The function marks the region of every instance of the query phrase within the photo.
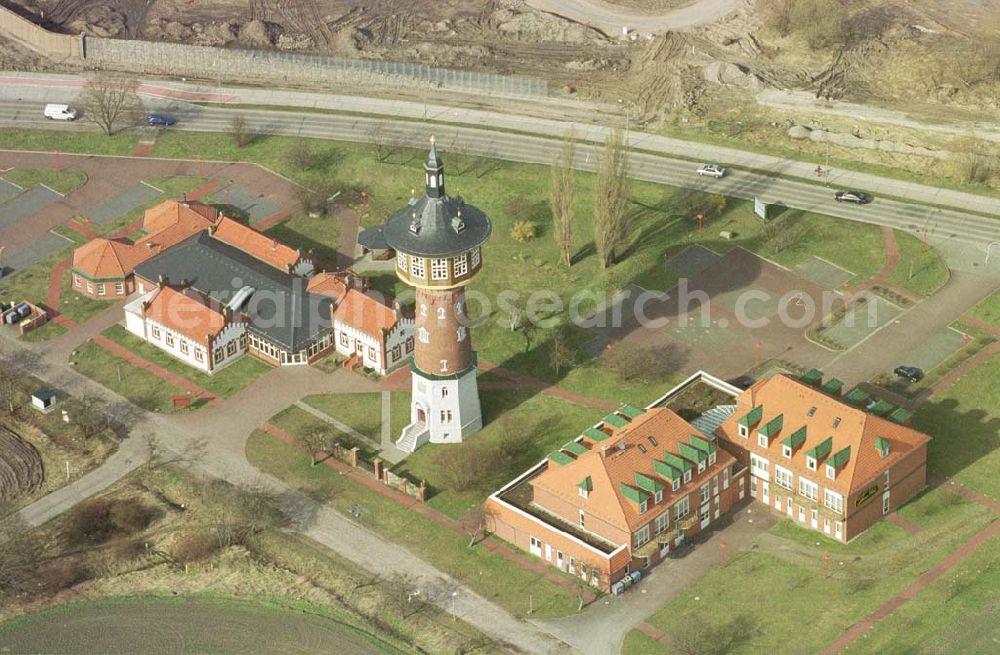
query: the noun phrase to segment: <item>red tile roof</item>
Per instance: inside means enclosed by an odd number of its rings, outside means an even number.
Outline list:
[[[333,311],[333,319],[351,326],[380,340],[382,339],[383,331],[391,331],[396,325],[399,319],[399,314],[394,308],[386,305],[354,289],[350,289]]]
[[[218,212],[215,208],[199,203],[170,200],[161,203],[149,209],[144,213],[143,228],[147,234],[154,234],[179,224],[187,224],[198,227],[191,232],[192,234],[215,223],[218,217]]]
[[[887,420],[841,402],[814,387],[784,375],[776,375],[754,385],[737,397],[737,411],[716,430],[717,435],[794,472],[846,496],[867,487],[871,480],[912,450],[929,441],[930,437],[913,429]],[[806,452],[832,437],[832,447],[827,455],[819,460],[816,472],[806,468]],[[838,471],[834,480],[827,478],[824,465],[846,447],[850,447],[850,458]],[[749,429],[747,438],[739,437],[738,421],[758,405],[763,408],[760,421]],[[793,450],[791,459],[783,457],[781,442],[804,426],[806,430],[805,442]],[[771,437],[767,448],[758,445],[757,430],[782,415],[781,428]],[[878,437],[889,441],[889,455],[883,459],[874,442]]]
[[[230,218],[222,216],[218,222],[213,233],[213,237],[241,250],[254,257],[284,272],[288,272],[290,267],[294,266],[300,261],[301,257],[298,251],[277,241],[271,237],[257,231]]]
[[[656,508],[669,506],[686,495],[697,492],[699,487],[735,460],[732,456],[718,448],[716,463],[699,474],[695,464],[692,473],[692,481],[682,485],[677,492],[672,491],[671,481],[661,477],[654,469],[653,460],[663,460],[665,451],[680,456],[679,443],[690,444],[692,434],[704,438],[695,428],[669,408],[649,409],[626,426],[610,431],[612,436],[579,456],[569,464],[560,465],[550,461],[546,470],[530,483],[559,497],[564,501],[630,534],[647,523],[660,512]],[[636,503],[622,496],[621,483],[636,487],[636,472],[664,483],[664,497],[660,504],[654,505],[654,498],[650,496],[647,512],[640,514]],[[578,485],[589,476],[593,485],[587,499],[581,498]],[[697,499],[693,499],[690,512],[696,511]],[[574,522],[576,517],[564,517]],[[657,442],[654,446],[650,437]]]
[[[219,305],[208,298],[190,289],[181,291],[168,286],[163,286],[154,291],[152,297],[145,303],[143,313],[144,317],[161,324],[203,345],[207,345],[209,336],[217,336],[227,323]]]
[[[345,276],[327,272],[322,272],[310,277],[307,283],[306,291],[326,296],[334,299],[339,304],[343,299],[349,289],[345,280]]]
[[[72,268],[80,273],[92,279],[123,279],[132,272],[133,268],[150,256],[140,249],[124,240],[111,240],[103,238],[96,238],[74,250]]]

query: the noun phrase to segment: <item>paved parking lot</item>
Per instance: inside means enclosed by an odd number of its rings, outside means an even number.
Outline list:
[[[5,275],[24,269],[47,257],[54,252],[71,244],[70,240],[49,231],[44,235],[21,247],[8,253],[5,252],[0,262]]]
[[[161,195],[160,190],[141,182],[117,195],[87,210],[84,215],[97,225],[108,225],[131,211],[152,201]]]
[[[251,225],[256,223],[280,211],[281,207],[276,203],[261,195],[234,184],[218,191],[209,196],[208,201],[214,204],[227,205],[234,207],[243,212]]]
[[[41,210],[62,198],[59,194],[43,186],[36,186],[0,204],[0,228],[8,227],[18,223],[23,219]]]
[[[10,183],[0,178],[0,203],[1,203],[17,194],[21,191],[20,187]]]

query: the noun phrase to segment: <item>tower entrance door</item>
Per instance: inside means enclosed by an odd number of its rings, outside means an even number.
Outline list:
[[[427,423],[427,419],[426,412],[422,407],[417,407],[416,411],[417,415],[417,422],[425,424]]]

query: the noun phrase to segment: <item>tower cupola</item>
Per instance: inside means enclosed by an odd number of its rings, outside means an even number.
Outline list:
[[[431,198],[443,198],[445,194],[444,164],[437,152],[435,143],[435,139],[432,135],[431,140],[431,146],[425,164],[425,177],[426,195]]]

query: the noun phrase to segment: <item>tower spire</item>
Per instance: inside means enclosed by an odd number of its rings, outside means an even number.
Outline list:
[[[430,138],[431,146],[425,164],[425,177],[426,195],[430,198],[441,198],[445,196],[444,172],[444,165],[442,160],[438,154],[436,148],[436,140],[433,134]]]

